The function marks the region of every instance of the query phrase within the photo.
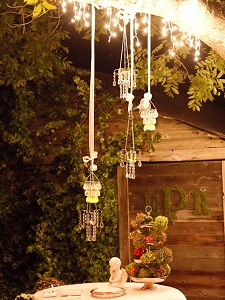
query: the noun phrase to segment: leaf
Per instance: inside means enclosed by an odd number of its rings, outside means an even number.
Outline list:
[[[55,10],[58,8],[56,6],[52,4],[45,0],[45,1],[42,2],[42,5],[48,10]]]
[[[220,72],[217,76],[217,78],[221,78],[224,74],[224,71],[220,71]]]
[[[191,106],[195,103],[195,100],[192,100],[188,102],[188,105]]]
[[[26,5],[33,5],[37,3],[39,1],[37,0],[24,0],[25,3],[26,1]]]
[[[179,94],[179,91],[173,86],[171,86],[171,89],[174,94]]]
[[[39,4],[34,8],[33,13],[33,18],[34,18],[38,17],[41,13],[42,9],[42,4]]]

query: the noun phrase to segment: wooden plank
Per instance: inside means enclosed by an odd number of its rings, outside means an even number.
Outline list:
[[[157,124],[156,131],[160,132],[162,139],[177,139],[185,137],[188,139],[196,139],[201,138],[219,140],[224,143],[223,139],[216,135],[200,129],[183,122],[170,118],[161,115],[157,118]],[[126,131],[127,127],[127,118],[125,114],[121,116],[115,116],[111,122],[109,127],[106,130],[106,134],[113,134],[121,132]],[[136,123],[141,121],[138,111],[134,112],[134,122]]]
[[[165,284],[176,287],[184,293],[188,300],[225,300],[225,265],[224,215],[223,210],[224,200],[222,182],[224,180],[222,172],[222,161],[194,161],[190,162],[160,163],[143,164],[143,167],[136,169],[136,179],[128,181],[128,200],[129,218],[134,219],[137,212],[144,212],[144,208],[146,204],[145,197],[146,192],[158,197],[159,203],[159,213],[163,214],[164,210],[165,200],[164,188],[168,186],[180,187],[184,188],[187,193],[187,201],[186,206],[179,210],[172,212],[173,219],[169,224],[167,242],[164,244],[173,250],[173,261],[171,265],[172,271]],[[207,206],[209,210],[209,215],[193,215],[195,204],[193,196],[196,190],[206,192],[208,197],[208,202]],[[173,193],[171,196],[172,205],[176,205],[180,202],[179,194]],[[129,256],[130,262],[132,261],[133,245],[127,246],[130,250]]]
[[[129,215],[129,211],[128,202],[129,204],[128,195],[128,181],[125,177],[125,168],[123,168],[119,167],[118,170],[117,174],[118,194],[118,202],[119,224],[119,231],[120,257],[122,266],[124,266],[128,264],[130,260],[130,253],[131,253],[129,245],[130,245],[129,240],[129,230],[130,224]]]
[[[224,222],[224,242],[225,240],[225,161],[223,161],[222,164],[222,181],[223,197],[223,214],[224,220],[223,218]]]
[[[178,246],[184,244],[184,241],[190,245],[195,246],[212,246],[216,245],[222,247],[224,244],[223,225],[222,221],[221,223],[216,222],[212,223],[205,222],[191,223],[181,223],[183,222],[176,223],[174,221],[173,225],[169,224],[169,227],[167,231],[167,244],[174,244]],[[210,229],[209,225],[210,223]]]
[[[225,148],[205,149],[198,149],[182,150],[170,149],[166,150],[166,148],[164,151],[160,149],[160,145],[155,143],[154,148],[155,146],[155,152],[142,152],[141,155],[141,160],[144,162],[164,162],[189,161],[210,160],[224,160],[225,158]]]
[[[177,150],[184,150],[203,149],[213,150],[216,149],[221,149],[225,148],[225,141],[217,138],[215,139],[211,139],[207,137],[197,137],[197,135],[194,139],[193,137],[188,138],[184,135],[180,136],[176,136],[176,138],[169,138],[165,139],[161,138],[160,142],[156,143],[155,146],[156,149],[161,149],[161,151],[170,150],[172,151]]]
[[[172,249],[173,253],[173,261],[171,264],[171,269],[184,270],[199,270],[207,272],[210,271],[224,271],[224,245],[219,246],[215,245],[207,246],[196,246],[190,245],[184,241],[183,245],[176,245],[168,244],[168,247]]]
[[[188,300],[206,299],[209,300],[225,300],[225,283],[224,272],[216,272],[208,271],[207,273],[193,270],[193,271],[176,270],[172,270],[171,274],[163,284],[175,287],[182,291],[185,295]]]

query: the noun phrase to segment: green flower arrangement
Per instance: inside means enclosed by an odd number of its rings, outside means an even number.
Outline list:
[[[132,240],[134,248],[134,261],[125,267],[125,269],[129,276],[133,277],[144,278],[164,278],[168,276],[171,271],[170,264],[173,258],[171,249],[162,245],[166,242],[167,236],[165,232],[168,227],[168,218],[164,216],[158,216],[154,219],[150,216],[150,212],[145,213],[138,213],[135,219],[131,221],[131,230],[130,239]]]

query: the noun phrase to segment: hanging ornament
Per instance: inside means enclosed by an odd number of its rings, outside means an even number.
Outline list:
[[[140,116],[143,120],[143,127],[144,131],[150,130],[151,131],[155,130],[156,119],[158,116],[157,108],[155,106],[152,101],[151,86],[151,35],[151,16],[152,15],[148,14],[148,93],[144,93],[144,98],[141,99],[140,103],[137,107],[139,110]]]
[[[130,150],[127,150],[126,148],[121,151],[121,155],[120,166],[123,167],[125,166],[126,168],[125,176],[129,179],[135,179],[135,164],[138,160],[138,167],[140,167],[142,166],[141,159],[141,154],[139,148],[138,150],[134,150],[132,147]]]
[[[104,227],[103,220],[102,211],[96,207],[98,206],[96,205],[94,205],[94,206],[89,203],[87,203],[87,206],[85,210],[82,210],[80,214],[79,215],[79,227],[82,229],[86,229],[86,241],[96,241],[96,236],[97,228],[102,228]]]
[[[114,86],[118,85],[120,89],[120,98],[121,98],[125,99],[131,87],[131,80],[133,83],[133,87],[136,87],[136,73],[133,71],[131,71],[129,60],[128,49],[127,38],[127,34],[126,27],[128,23],[130,16],[126,12],[121,10],[120,12],[120,16],[123,20],[123,35],[121,53],[120,62],[120,66],[119,68],[114,70],[113,75],[113,86]]]
[[[100,196],[100,191],[102,187],[100,182],[97,177],[94,173],[93,170],[90,170],[90,173],[88,177],[85,181],[83,186],[84,192],[85,190],[86,202],[89,203],[98,203],[99,201],[98,197]]]
[[[134,137],[134,129],[133,118],[134,120],[133,111],[133,101],[134,97],[133,92],[134,82],[134,78],[135,77],[131,76],[130,85],[130,92],[125,95],[126,100],[128,103],[128,120],[126,136],[125,148],[121,151],[120,166],[122,167],[126,166],[126,178],[131,179],[135,179],[135,164],[138,160],[138,166],[141,167],[141,159],[140,150],[136,150],[135,148]],[[131,63],[130,74],[134,74],[134,37],[133,32],[134,34],[134,27],[133,25],[134,19],[131,15],[130,20],[130,44],[131,54],[130,52],[131,59]]]
[[[152,98],[152,94],[150,93],[145,93],[144,96],[145,97],[141,99],[140,103],[137,108],[138,108],[140,113],[140,117],[143,119],[144,131],[151,130],[149,131],[154,131],[156,127],[155,126],[158,115],[157,109],[151,100]]]
[[[95,170],[97,170],[97,166],[95,164],[91,164],[91,166],[89,170],[90,172],[89,176],[86,179],[84,183],[83,188],[85,192],[86,200],[86,209],[81,211],[79,215],[79,225],[80,229],[86,229],[86,241],[96,241],[96,236],[97,228],[103,228],[104,226],[103,222],[103,218],[101,210],[97,207],[97,203],[99,202],[100,191],[102,187],[100,182],[97,177],[94,173]],[[97,153],[95,151],[94,154],[94,158],[92,159],[86,156],[82,159],[86,163],[89,161],[93,162],[93,159],[97,157]]]
[[[89,175],[86,179],[83,186],[84,191],[86,198],[86,209],[81,211],[79,215],[79,227],[82,229],[86,229],[86,241],[96,241],[96,234],[97,228],[103,228],[103,223],[102,212],[97,206],[99,199],[101,187],[101,184],[97,177],[94,173],[97,169],[97,165],[93,163],[95,158],[96,160],[98,153],[94,149],[94,95],[95,73],[95,44],[94,40],[95,34],[95,9],[92,3],[92,25],[91,48],[91,66],[90,89],[89,114],[89,148],[90,156],[83,157],[83,162],[86,163],[90,162]]]

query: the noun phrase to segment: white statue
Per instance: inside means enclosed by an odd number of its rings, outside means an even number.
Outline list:
[[[127,280],[127,276],[128,278],[126,271],[122,268],[121,267],[121,260],[117,257],[112,257],[109,262],[110,268],[110,272],[109,285],[115,287],[121,287],[121,289]]]

